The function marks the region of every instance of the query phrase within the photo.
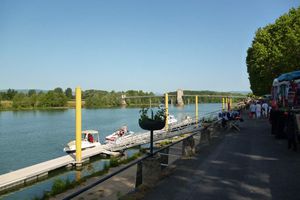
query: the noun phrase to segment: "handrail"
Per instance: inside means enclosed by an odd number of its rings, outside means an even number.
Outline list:
[[[114,172],[103,177],[91,184],[86,186],[71,194],[63,198],[63,200],[69,200],[92,188],[103,182],[116,175],[135,165],[152,156],[151,154],[148,154],[128,164]],[[197,130],[199,129],[191,131],[192,134],[186,137],[174,142],[159,149],[154,151],[153,154],[154,155],[168,148],[185,140],[188,138],[192,137],[197,134],[203,130],[205,130],[211,126],[221,121],[220,119],[219,119],[210,124],[209,126],[205,127],[200,127],[203,129]]]

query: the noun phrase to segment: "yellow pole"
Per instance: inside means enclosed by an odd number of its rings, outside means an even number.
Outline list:
[[[165,128],[166,132],[168,129],[168,93],[165,93],[165,113],[166,117]]]
[[[222,111],[226,110],[225,109],[225,99],[226,98],[222,97]]]
[[[81,151],[81,134],[82,130],[81,119],[81,89],[82,88],[78,87],[76,89],[76,123],[76,164],[81,165],[82,160]]]
[[[80,181],[81,177],[81,171],[77,170],[79,171],[76,171],[76,179],[74,180],[79,181]]]
[[[232,98],[230,98],[230,108],[232,111]]]
[[[196,94],[195,99],[195,113],[196,119],[196,123],[198,123],[198,97]]]

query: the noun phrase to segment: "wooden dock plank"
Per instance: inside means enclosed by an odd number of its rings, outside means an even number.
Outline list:
[[[71,155],[68,155],[61,157],[47,161],[34,165],[24,168],[11,172],[1,175],[0,176],[0,189],[7,186],[17,183],[17,182],[24,181],[33,177],[36,177],[40,175],[67,165],[73,162],[74,160]]]

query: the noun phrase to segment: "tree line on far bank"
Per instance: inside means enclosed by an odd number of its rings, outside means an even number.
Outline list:
[[[68,87],[65,91],[59,87],[52,90],[46,91],[28,90],[27,92],[10,89],[4,92],[0,92],[0,109],[29,109],[52,108],[62,108],[73,107],[76,105],[74,104],[75,98],[72,89]],[[140,98],[130,98],[126,99],[126,106],[146,106],[151,103],[153,106],[158,105],[164,103],[164,98],[161,96],[157,96],[152,92],[148,92],[133,90],[129,90],[125,92],[121,92],[97,90],[87,90],[82,92],[82,98],[84,102],[84,107],[89,108],[94,108],[117,107],[121,106],[121,96],[126,94],[126,97],[142,97]],[[230,93],[207,91],[184,91],[184,95],[208,95],[231,96],[235,93]],[[220,97],[199,97],[199,103],[222,103],[222,98]],[[195,97],[188,97],[184,97],[184,104],[195,103]],[[176,103],[176,92],[170,92],[169,102]],[[146,96],[152,98],[143,98]],[[9,105],[5,104],[10,101]],[[243,95],[239,94],[235,94],[236,95]]]
[[[62,107],[66,107],[67,105],[68,100],[72,100],[72,88],[67,88],[64,92],[63,89],[58,87],[53,90],[48,91],[46,92],[34,90],[29,90],[26,92],[21,92],[13,89],[9,89],[5,92],[0,92],[0,101],[11,101],[11,107],[15,109],[37,108],[43,108]],[[0,104],[1,107],[5,109],[10,107],[9,106],[5,106],[2,104]]]
[[[28,109],[51,108],[56,108],[73,107],[74,103],[68,104],[68,102],[75,100],[73,95],[72,88],[67,88],[64,92],[63,89],[58,87],[53,90],[47,91],[27,90],[29,91],[18,91],[13,89],[9,89],[4,92],[0,92],[0,109]],[[116,107],[121,105],[121,95],[132,96],[151,96],[155,99],[155,95],[151,92],[146,92],[133,90],[129,90],[125,92],[119,92],[111,91],[111,92],[100,90],[87,90],[82,92],[82,98],[84,102],[84,107],[90,108]],[[145,98],[136,98],[132,99],[127,99],[126,101],[127,105],[145,105],[149,103],[149,99]],[[158,101],[157,99],[153,103]]]

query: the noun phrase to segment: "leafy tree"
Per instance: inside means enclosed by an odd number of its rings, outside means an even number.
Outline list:
[[[277,19],[274,24],[270,24],[257,30],[251,47],[247,50],[247,56],[246,60],[248,73],[252,91],[256,95],[262,95],[270,92],[270,89],[274,78],[278,77],[280,74],[300,69],[300,6],[297,9],[293,8],[287,13]]]
[[[13,102],[13,107],[16,108],[27,108],[31,106],[30,97],[29,97],[22,93],[17,93],[12,100]]]
[[[38,95],[36,94],[31,94],[33,95],[29,96],[30,100],[30,106],[33,107],[37,107],[38,105]]]
[[[63,93],[63,89],[59,87],[58,87],[54,89],[54,92],[57,93]]]
[[[72,99],[73,95],[72,94],[72,89],[71,88],[67,88],[65,91],[65,94],[68,99]]]
[[[36,90],[32,89],[31,88],[28,92],[28,96],[30,97],[35,94],[36,94]]]
[[[62,107],[66,106],[67,102],[67,98],[63,92],[56,91],[49,91],[45,94],[43,94],[39,95],[38,102],[39,102],[38,105],[40,107]]]
[[[12,89],[8,89],[6,93],[6,95],[7,99],[5,100],[12,100],[14,97],[18,92],[17,91]]]

